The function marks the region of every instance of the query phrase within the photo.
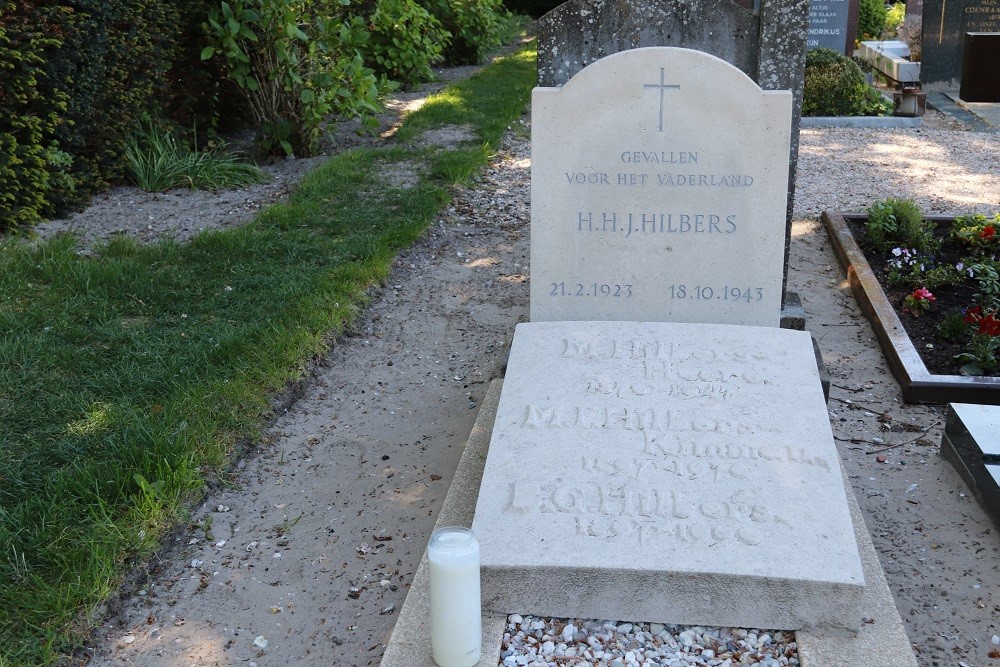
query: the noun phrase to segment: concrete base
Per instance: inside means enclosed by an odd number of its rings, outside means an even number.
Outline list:
[[[850,128],[910,129],[922,127],[922,117],[890,116],[860,116],[846,117],[802,117],[801,122],[801,128],[818,128],[825,127]]]
[[[916,667],[917,663],[853,492],[847,484],[847,496],[866,583],[861,612],[867,621],[857,633],[802,631],[796,633],[801,667]],[[435,527],[446,525],[470,526],[495,419],[502,384],[499,380],[492,383],[484,399],[476,421]],[[427,564],[425,556],[417,572],[382,660],[381,667],[435,667],[431,654],[429,621]],[[483,614],[483,657],[478,667],[494,667],[498,664],[506,617],[498,614]]]
[[[953,464],[989,516],[1000,529],[1000,406],[953,403],[948,406],[946,429],[942,437],[941,455]]]

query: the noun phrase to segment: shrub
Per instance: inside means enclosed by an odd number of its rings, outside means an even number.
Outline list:
[[[208,21],[212,42],[202,53],[202,59],[208,59],[219,53],[225,61],[229,77],[239,86],[249,104],[257,126],[259,147],[268,153],[304,156],[313,155],[318,149],[322,123],[330,115],[368,119],[367,127],[378,126],[371,115],[378,110],[378,97],[389,86],[386,80],[379,81],[371,69],[365,66],[359,51],[367,38],[366,26],[360,17],[342,15],[342,1],[302,3],[292,0],[231,0],[213,9]]]
[[[861,40],[881,37],[885,29],[887,20],[887,10],[883,0],[860,0],[859,11],[859,19],[857,39]]]
[[[905,2],[897,2],[888,8],[884,30],[884,33],[888,35],[895,35],[897,30],[904,20],[906,13],[906,6]]]
[[[33,224],[49,211],[48,196],[53,183],[64,177],[64,169],[68,166],[65,153],[59,151],[55,139],[59,116],[65,108],[65,95],[58,91],[46,96],[38,87],[46,78],[44,64],[59,45],[58,39],[51,37],[51,26],[36,19],[25,5],[2,1],[0,5],[0,233]]]
[[[406,85],[430,80],[433,76],[431,65],[443,60],[443,51],[452,36],[443,29],[440,21],[414,0],[377,0],[374,11],[369,18],[370,39],[363,48],[364,61],[379,74]]]
[[[125,177],[124,140],[132,126],[154,101],[154,94],[165,78],[175,47],[173,37],[177,16],[173,4],[149,0],[78,0],[74,2],[52,3],[37,2],[34,14],[54,22],[62,43],[46,64],[46,84],[41,88],[44,95],[68,93],[64,122],[58,125],[56,138],[60,149],[73,156],[72,174],[78,188],[51,190],[50,200],[55,209],[64,210],[82,205],[93,192]]]
[[[917,204],[911,200],[892,198],[888,198],[869,207],[866,231],[869,239],[875,248],[882,252],[887,252],[893,248],[910,249],[926,254],[935,251],[940,245],[933,235],[934,223],[924,220],[922,212]]]
[[[898,38],[906,43],[909,50],[909,57],[911,61],[916,62],[921,61],[922,55],[922,20],[920,16],[915,16],[911,15],[904,18],[902,24],[898,27],[897,32]]]
[[[807,52],[806,60],[802,116],[841,116],[884,115],[891,111],[891,104],[868,84],[861,69],[854,61],[833,49],[817,48]]]
[[[499,45],[503,38],[508,16],[501,0],[418,0],[430,13],[440,20],[444,28],[451,34],[452,38],[444,53],[446,62],[450,64],[476,64],[492,49]]]

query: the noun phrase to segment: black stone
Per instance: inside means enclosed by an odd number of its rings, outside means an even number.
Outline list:
[[[858,16],[859,0],[810,0],[809,22],[806,45],[808,49],[819,48],[830,48],[847,55],[853,55],[855,38],[858,27]]]
[[[786,225],[783,286],[787,279],[788,256],[799,137],[809,4],[809,0],[744,0],[739,3],[729,0],[569,0],[540,19],[538,45],[538,86],[559,87],[589,64],[611,54],[640,47],[667,46],[695,49],[717,56],[740,69],[765,90],[792,90],[793,106]]]
[[[966,102],[980,102],[995,103],[1000,102],[1000,32],[991,33],[966,33],[960,93],[960,98]]]
[[[954,466],[988,515],[990,515],[997,527],[1000,528],[1000,487],[997,480],[1000,476],[1000,466],[994,458],[984,453],[983,446],[969,430],[963,421],[949,403],[947,414],[946,429],[941,442],[941,455]]]
[[[966,33],[1000,32],[1000,0],[925,0],[923,10],[921,79],[925,88],[936,90],[955,90],[959,89],[963,68],[963,56]],[[995,71],[998,66],[995,61],[988,66]]]

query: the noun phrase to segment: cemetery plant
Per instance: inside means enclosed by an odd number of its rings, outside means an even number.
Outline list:
[[[857,37],[858,41],[881,38],[885,32],[888,16],[888,10],[883,0],[859,0],[858,30]]]
[[[260,123],[261,142],[267,153],[305,155],[315,151],[322,124],[335,116],[367,118],[378,109],[378,97],[390,88],[388,76],[406,84],[428,78],[429,66],[442,57],[451,62],[475,62],[509,35],[517,24],[497,0],[201,0],[25,0],[0,0],[0,112],[0,234],[27,228],[45,218],[85,207],[94,194],[128,179],[129,170],[125,139],[143,114],[162,116],[182,127],[199,127],[201,142],[252,123]]]
[[[807,51],[805,68],[802,110],[802,116],[878,116],[892,114],[892,103],[867,83],[864,73],[856,62],[835,50],[827,48],[818,48]]]
[[[206,150],[199,150],[197,144],[192,148],[174,132],[146,116],[127,140],[125,150],[132,179],[142,189],[151,192],[158,192],[178,188],[217,190],[243,187],[268,180],[263,171],[237,154],[226,151],[224,142],[220,140]]]
[[[379,97],[392,86],[384,76],[380,79],[364,63],[359,49],[369,37],[364,19],[337,10],[339,2],[302,3],[295,0],[232,0],[223,2],[209,14],[207,26],[212,41],[202,52],[202,58],[208,60],[217,54],[224,60],[228,74],[240,88],[253,114],[259,148],[267,154],[309,156],[317,152],[324,122],[329,116],[361,118],[366,129],[373,130],[378,126],[374,115],[379,109]]]
[[[949,223],[925,220],[918,206],[913,201],[890,198],[873,204],[863,227],[858,226],[856,236],[888,297],[897,304],[907,331],[925,361],[934,360],[945,374],[985,375],[994,374],[998,368],[1000,349],[1000,212],[991,217],[982,214],[959,216]]]
[[[79,253],[71,237],[63,236],[34,245],[0,240],[0,454],[0,543],[5,546],[0,569],[0,665],[46,665],[59,663],[83,642],[98,617],[100,603],[115,590],[131,567],[154,550],[165,532],[188,518],[188,509],[211,484],[227,483],[227,464],[259,440],[271,393],[303,377],[310,359],[322,354],[358,313],[375,287],[386,278],[397,251],[417,239],[449,199],[451,186],[476,174],[499,144],[503,131],[523,113],[535,81],[535,53],[529,46],[444,91],[404,120],[402,135],[455,123],[471,128],[473,140],[453,148],[399,142],[390,147],[354,150],[336,155],[308,175],[286,202],[271,206],[242,228],[204,233],[187,244],[168,242],[145,246],[119,236],[89,255]],[[383,176],[399,162],[416,169],[418,182],[403,190]]]

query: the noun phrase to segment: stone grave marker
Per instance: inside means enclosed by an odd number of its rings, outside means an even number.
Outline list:
[[[963,67],[963,51],[965,47],[966,33],[1000,33],[1000,0],[925,0],[922,15],[922,48],[921,79],[924,88],[931,90],[959,90]],[[997,64],[993,63],[989,66],[995,71]]]
[[[857,33],[857,0],[811,0],[809,11],[809,26],[807,32],[806,45],[808,49],[819,48],[831,48],[841,53],[849,55],[853,54],[854,35],[848,30],[853,8],[854,26],[854,32]]]
[[[472,527],[481,540],[484,607],[493,611],[589,618],[630,619],[671,623],[790,629],[819,626],[856,627],[864,580],[838,457],[808,333],[774,328],[674,323],[580,322],[534,322],[517,326]]]
[[[681,321],[778,326],[782,299],[786,202],[792,99],[790,91],[764,91],[736,67],[714,56],[687,48],[650,47],[616,53],[587,66],[560,88],[535,88],[532,104],[531,320],[580,320]]]
[[[666,46],[692,49],[717,56],[741,70],[764,90],[792,90],[793,106],[785,219],[785,266],[787,261],[797,156],[809,8],[809,0],[567,0],[540,19],[538,31],[538,85],[545,87],[561,86],[586,66],[611,54],[644,47]],[[857,25],[856,12],[852,12],[854,31]]]

